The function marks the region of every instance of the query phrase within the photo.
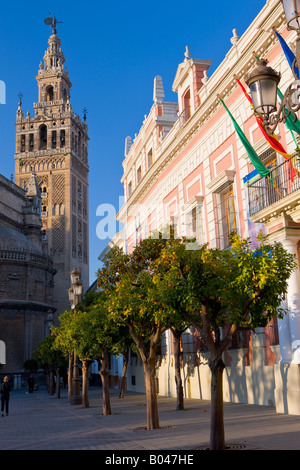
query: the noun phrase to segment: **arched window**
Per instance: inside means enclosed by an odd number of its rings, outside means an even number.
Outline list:
[[[29,137],[29,151],[33,151],[34,149],[34,134],[30,134]]]
[[[57,135],[56,131],[52,131],[52,149],[56,149],[57,139]]]
[[[21,135],[21,152],[25,152],[26,150],[26,137],[25,135]]]
[[[4,365],[5,363],[6,365],[6,346],[4,342],[5,341],[0,340],[0,364]]]
[[[46,150],[47,148],[47,126],[45,125],[41,125],[39,129],[40,135],[40,144],[39,146],[40,150]]]
[[[54,91],[53,86],[49,85],[46,89],[46,101],[53,101],[54,97]]]
[[[62,149],[65,145],[65,130],[61,130],[60,133],[60,146]]]
[[[185,122],[190,118],[191,114],[191,102],[190,89],[188,88],[184,94],[182,98],[183,100],[183,106],[184,120]]]

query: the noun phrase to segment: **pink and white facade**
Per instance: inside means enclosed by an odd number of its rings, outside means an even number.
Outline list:
[[[285,163],[284,159],[269,146],[258,126],[249,103],[235,80],[234,75],[244,84],[244,77],[255,65],[254,53],[268,60],[271,66],[282,74],[280,88],[283,92],[292,80],[292,75],[278,40],[271,28],[275,27],[293,49],[295,41],[295,33],[286,31],[285,17],[279,0],[269,0],[241,38],[234,30],[226,57],[213,74],[209,76],[211,61],[192,58],[187,47],[182,63],[178,66],[172,89],[177,93],[178,101],[174,103],[164,102],[163,80],[159,76],[154,79],[153,105],[134,140],[126,138],[122,182],[124,186],[125,203],[118,215],[118,220],[124,224],[124,231],[111,242],[120,244],[129,252],[143,238],[173,222],[179,235],[195,235],[199,243],[208,243],[210,247],[225,248],[229,245],[228,234],[234,229],[243,237],[254,237],[262,229],[270,235],[271,241],[281,241],[286,248],[298,256],[298,245],[300,241],[300,186],[297,175],[290,191],[281,191],[281,197],[273,200],[267,195],[263,197],[255,185],[248,186],[243,181],[254,169],[226,111],[218,99],[220,95],[265,165],[279,174]],[[226,366],[224,393],[224,400],[265,405],[273,404],[279,412],[300,414],[300,326],[299,271],[291,277],[286,303],[289,313],[283,320],[246,337],[239,337],[225,355]],[[191,330],[183,338],[184,365],[183,370],[186,397],[210,399],[210,374],[207,364],[207,352],[200,348],[197,333]],[[164,339],[161,363],[157,373],[160,395],[175,396],[175,386],[171,336],[168,331]],[[133,357],[128,373],[128,388],[142,391],[144,386],[142,371],[138,358]],[[294,154],[295,146],[292,134],[281,124],[277,130],[280,141],[290,154]]]

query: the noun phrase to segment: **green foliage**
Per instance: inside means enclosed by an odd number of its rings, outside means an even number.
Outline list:
[[[233,233],[231,248],[226,250],[209,249],[205,246],[195,251],[187,250],[185,244],[173,241],[162,251],[162,255],[157,261],[154,267],[155,273],[153,280],[159,288],[161,301],[165,303],[165,307],[181,313],[183,318],[198,328],[203,335],[203,339],[211,346],[220,343],[221,329],[226,327],[230,334],[239,329],[252,329],[266,325],[272,317],[285,315],[280,306],[287,290],[288,280],[296,265],[293,255],[289,254],[280,244],[271,245],[267,243],[267,237],[259,235],[260,249],[253,251],[249,240],[243,240]],[[225,347],[230,339],[229,337],[221,344]]]
[[[38,368],[38,364],[37,360],[33,359],[28,359],[30,360],[26,360],[23,365],[24,370],[26,370],[33,373],[38,371],[39,366]]]
[[[232,233],[231,248],[224,250],[210,249],[205,245],[196,250],[188,250],[183,240],[157,238],[145,240],[138,245],[130,255],[124,255],[118,250],[116,260],[112,252],[104,269],[99,274],[99,285],[107,291],[108,309],[112,320],[121,325],[127,325],[138,339],[146,345],[151,343],[154,334],[170,327],[183,329],[192,324],[200,330],[204,339],[211,347],[220,344],[225,347],[231,339],[233,333],[239,329],[252,329],[264,326],[275,316],[282,317],[285,313],[280,306],[287,290],[288,280],[292,272],[296,267],[294,256],[290,254],[278,243],[270,245],[266,237],[259,235],[258,240],[261,248],[254,251],[249,240],[244,240]],[[225,341],[220,342],[221,332],[225,327],[229,333]],[[118,275],[112,283],[108,281],[116,271],[118,265]]]
[[[51,367],[58,368],[66,366],[66,360],[64,355],[58,350],[54,347],[54,343],[55,339],[54,336],[47,336],[39,345],[37,349],[34,354],[34,358],[37,362],[40,367],[46,369]]]
[[[107,306],[111,321],[120,327],[127,327],[139,350],[145,360],[149,357],[151,347],[156,347],[159,343],[162,333],[174,323],[174,314],[162,301],[160,292],[154,281],[155,275],[155,263],[159,260],[170,241],[160,236],[143,240],[128,256],[117,249],[107,255],[103,269],[98,272],[98,285],[103,289],[107,296]]]
[[[55,338],[54,347],[62,352],[67,356],[70,352],[75,351],[81,361],[90,361],[101,358],[103,346],[112,354],[121,354],[130,344],[128,331],[123,328],[121,328],[108,317],[107,296],[103,291],[99,292],[91,291],[84,296],[77,306],[75,310],[64,312],[59,318],[61,326],[52,328],[52,333]]]
[[[249,240],[243,240],[233,233],[230,249],[222,250],[213,249],[203,246],[196,250],[187,249],[186,241],[176,239],[172,236],[168,239],[159,234],[156,238],[144,239],[129,255],[114,247],[107,255],[102,269],[98,271],[98,286],[101,292],[88,292],[80,302],[75,311],[67,312],[60,316],[60,327],[51,330],[55,338],[54,347],[66,356],[72,351],[76,351],[81,360],[91,360],[101,356],[101,346],[105,346],[112,354],[121,354],[129,347],[133,348],[133,339],[137,350],[146,358],[150,356],[150,348],[158,345],[163,331],[171,327],[182,330],[193,324],[199,331],[210,349],[218,347],[221,352],[229,343],[234,332],[240,329],[252,329],[266,325],[273,316],[282,317],[285,313],[280,306],[287,290],[288,280],[292,272],[296,267],[295,259],[279,244],[270,245],[265,237],[259,236],[260,249],[253,251]],[[228,334],[224,336],[225,327]]]

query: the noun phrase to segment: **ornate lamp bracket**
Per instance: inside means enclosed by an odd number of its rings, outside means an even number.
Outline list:
[[[300,110],[300,80],[296,78],[289,86],[286,91],[284,95],[280,106],[276,114],[274,113],[269,116],[269,120],[267,116],[264,116],[263,120],[263,124],[266,130],[269,135],[273,134],[278,124],[281,122],[285,123],[288,117],[291,116],[291,118],[294,123],[297,121],[297,117],[296,113]]]

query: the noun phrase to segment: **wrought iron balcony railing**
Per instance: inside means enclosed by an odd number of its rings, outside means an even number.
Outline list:
[[[249,213],[250,217],[290,195],[300,190],[300,164],[294,156],[291,160],[286,160],[280,165],[272,169],[267,177],[263,178],[259,178],[253,182],[247,185],[248,191],[248,195]]]

